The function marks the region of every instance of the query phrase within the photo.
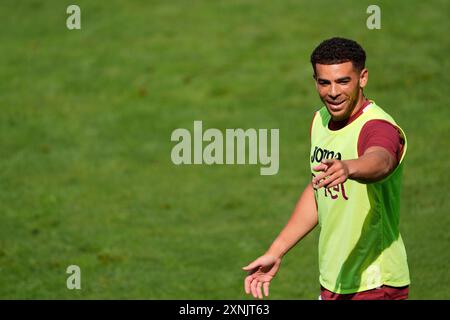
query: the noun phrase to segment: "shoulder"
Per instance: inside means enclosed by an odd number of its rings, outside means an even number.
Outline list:
[[[359,157],[370,147],[375,146],[379,146],[384,148],[397,158],[398,157],[402,142],[400,133],[395,125],[386,120],[374,119],[375,120],[370,120],[365,123],[361,130],[358,141],[358,151]]]
[[[312,128],[315,122],[320,121],[320,123],[328,123],[331,117],[327,110],[325,106],[322,107],[315,111],[312,118],[311,127]]]
[[[372,134],[370,135],[376,134],[396,136],[400,136],[396,126],[392,123],[386,120],[380,119],[373,119],[368,121],[363,125],[363,126],[361,130],[361,134]]]
[[[387,112],[382,108],[376,104],[377,103],[372,100],[370,100],[370,104],[367,106],[368,116],[373,119],[385,120],[385,121],[389,122],[395,126],[397,124],[396,123],[393,117]]]

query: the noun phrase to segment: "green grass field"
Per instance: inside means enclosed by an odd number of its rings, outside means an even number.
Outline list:
[[[244,273],[240,268],[264,252],[287,221],[299,195],[308,181],[309,128],[313,113],[321,105],[313,84],[309,55],[318,42],[336,35],[355,39],[367,49],[370,77],[366,95],[389,112],[406,131],[410,143],[405,164],[401,219],[401,230],[408,254],[412,282],[410,299],[449,299],[450,222],[448,198],[449,144],[448,95],[449,1],[177,1],[75,1],[81,8],[81,30],[66,29],[66,8],[72,1],[8,1],[0,3],[0,299],[248,299],[243,290]],[[273,176],[260,176],[259,165],[174,166],[169,157],[174,144],[169,137],[175,128],[193,129],[193,120],[202,120],[205,128],[280,128],[280,172]],[[271,299],[316,299],[319,292],[317,254],[317,229],[287,255],[271,288]],[[66,267],[73,264],[80,266],[82,290],[66,289]],[[368,30],[366,8],[373,3],[381,7],[381,30]]]

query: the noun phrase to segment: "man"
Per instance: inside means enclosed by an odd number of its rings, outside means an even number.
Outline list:
[[[319,223],[321,229],[319,240],[319,261],[321,293],[319,299],[407,299],[410,280],[405,249],[399,230],[399,212],[401,181],[403,161],[407,147],[405,134],[392,118],[372,101],[365,98],[363,92],[368,80],[368,71],[365,67],[366,53],[356,41],[340,38],[333,38],[322,42],[312,53],[311,59],[316,87],[324,106],[315,113],[311,127],[311,162],[312,182],[308,184],[300,197],[288,222],[266,253],[242,269],[249,272],[245,280],[245,293],[261,298],[268,296],[270,282],[278,271],[283,256]]]

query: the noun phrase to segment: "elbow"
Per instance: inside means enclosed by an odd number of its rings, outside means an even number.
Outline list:
[[[393,156],[389,156],[384,158],[382,169],[378,171],[380,175],[377,180],[381,180],[387,177],[395,170],[397,163],[396,158],[395,160]]]

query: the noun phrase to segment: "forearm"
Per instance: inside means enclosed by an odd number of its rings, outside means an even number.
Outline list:
[[[365,183],[369,183],[378,181],[383,179],[387,176],[392,172],[396,165],[396,160],[385,151],[377,147],[373,147],[368,149],[366,153],[357,159],[343,161],[347,164],[349,173],[347,178],[359,181]]]
[[[288,222],[266,253],[267,254],[280,258],[290,250],[293,246],[310,232],[317,225],[318,221],[317,208],[312,185],[310,182],[303,192],[297,203],[295,208]]]

